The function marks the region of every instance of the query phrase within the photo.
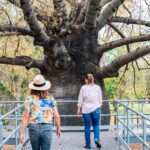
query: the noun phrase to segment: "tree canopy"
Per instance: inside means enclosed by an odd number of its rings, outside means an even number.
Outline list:
[[[1,42],[0,46],[1,52],[0,63],[3,64],[25,66],[26,69],[37,68],[43,73],[52,71],[56,73],[58,69],[61,72],[65,72],[70,66],[76,64],[82,68],[81,62],[85,62],[86,65],[85,70],[90,67],[89,71],[95,72],[97,77],[105,78],[112,77],[118,77],[120,68],[124,67],[124,73],[129,69],[129,63],[132,63],[131,67],[136,67],[140,70],[149,69],[149,64],[150,43],[149,45],[150,35],[149,31],[150,25],[150,1],[148,0],[72,0],[2,0],[0,3],[1,4],[0,9],[1,16],[0,21],[0,38]],[[114,55],[120,51],[123,49],[123,51],[106,64],[103,63],[103,58],[107,56]],[[143,69],[140,65],[140,62],[145,62],[146,64]]]

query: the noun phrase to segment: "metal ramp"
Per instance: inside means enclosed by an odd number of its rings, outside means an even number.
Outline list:
[[[56,137],[55,132],[53,136],[52,147],[51,149],[54,150],[85,150],[85,148],[83,148],[84,144],[84,133],[82,132],[63,132],[61,138],[59,139]],[[115,133],[112,131],[106,131],[102,132],[102,137],[101,135],[102,142],[102,146],[101,150],[120,150],[119,146],[115,139]],[[31,147],[30,142],[29,142],[20,150],[32,150]],[[95,146],[94,142],[92,142],[92,150],[97,150],[96,146]],[[91,134],[91,139],[93,140],[93,134]]]
[[[130,143],[140,143],[144,146],[139,150],[150,150],[150,144],[149,146],[150,136],[150,131],[149,133],[150,125],[150,119],[149,114],[145,114],[145,106],[148,105],[150,106],[150,100],[121,100],[113,101],[109,100],[110,105],[115,104],[116,108],[117,108],[117,112],[111,112],[111,114],[102,114],[102,116],[108,116],[112,118],[110,119],[116,120],[116,125],[115,122],[111,122],[111,125],[107,125],[101,126],[101,136],[102,150],[130,150]],[[10,107],[8,112],[4,114],[0,114],[0,150],[2,150],[3,146],[9,144],[15,145],[15,150],[31,150],[30,140],[29,142],[28,134],[26,134],[26,139],[24,144],[22,146],[18,141],[20,128],[21,124],[22,112],[24,106],[24,102],[14,101],[15,102],[0,102],[0,113],[3,105],[13,105],[13,107]],[[84,150],[83,145],[84,147],[84,139],[83,126],[62,126],[62,130],[63,130],[61,138],[58,140],[54,132],[54,134],[52,146],[52,150]],[[10,126],[4,124],[6,120],[11,120],[9,121],[13,124]],[[76,115],[71,115],[61,115],[61,117],[76,117]],[[62,103],[68,102],[68,100],[59,100],[58,103]],[[92,148],[93,150],[97,150],[93,141]],[[137,104],[140,109],[136,109]],[[75,103],[78,101],[71,101]],[[54,124],[54,131],[55,129],[55,122]],[[93,134],[90,135],[93,137]],[[9,131],[6,130],[9,129]]]

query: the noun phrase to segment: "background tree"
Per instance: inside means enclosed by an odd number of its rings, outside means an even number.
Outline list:
[[[25,66],[26,69],[34,68],[38,68],[43,75],[52,82],[52,87],[51,91],[56,98],[77,99],[78,93],[81,86],[83,84],[86,73],[91,72],[95,75],[96,82],[102,87],[104,99],[106,98],[104,79],[107,78],[118,77],[120,68],[124,66],[126,71],[129,63],[133,63],[134,61],[138,64],[137,59],[142,58],[147,61],[144,56],[150,53],[150,47],[149,43],[150,37],[149,31],[150,23],[147,18],[149,14],[144,11],[145,16],[143,21],[143,3],[145,10],[149,8],[149,1],[143,0],[142,1],[136,0],[131,1],[125,0],[83,0],[79,1],[73,0],[38,0],[34,1],[26,0],[3,0],[1,3],[3,6],[1,10],[3,14],[0,27],[1,37],[6,41],[4,46],[11,42],[8,37],[12,36],[16,40],[14,58],[9,53],[10,49],[6,51],[6,47],[2,52],[2,57],[0,57],[0,63],[3,64]],[[25,56],[26,52],[24,51],[23,56],[19,56],[20,43],[19,38],[21,36],[27,36],[32,38],[26,38],[36,47],[34,47],[39,55],[34,56],[33,54]],[[114,59],[106,65],[100,65],[106,52],[112,52],[125,45],[128,49],[122,54]],[[102,110],[105,114],[109,113],[109,106],[107,102],[104,102]],[[67,107],[66,104],[62,111],[66,112],[70,111],[76,107],[72,106]],[[109,124],[109,118],[103,118],[102,123]],[[121,38],[116,38],[116,36],[111,33],[113,29]],[[43,51],[43,56],[39,51],[39,46]],[[132,31],[129,36],[125,30]],[[137,30],[139,31],[134,32],[135,25]],[[138,41],[140,44],[135,45]],[[124,29],[125,24],[126,24],[126,28]],[[104,40],[102,39],[108,37]]]

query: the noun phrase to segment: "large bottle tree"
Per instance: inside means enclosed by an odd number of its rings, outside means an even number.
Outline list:
[[[119,69],[140,58],[150,53],[150,46],[149,44],[139,47],[134,50],[129,49],[132,43],[150,41],[150,34],[141,34],[134,36],[126,37],[119,27],[123,24],[150,27],[150,21],[123,16],[124,15],[119,16],[117,12],[121,9],[118,8],[122,5],[126,11],[131,12],[124,4],[128,0],[82,0],[79,2],[76,0],[53,0],[54,13],[51,16],[46,13],[44,9],[40,9],[40,7],[34,7],[30,0],[7,0],[9,3],[22,10],[27,25],[25,26],[10,24],[0,24],[0,32],[6,36],[16,33],[16,36],[29,36],[33,38],[33,45],[42,47],[44,56],[42,60],[38,60],[27,56],[17,56],[13,58],[5,56],[0,57],[0,63],[3,64],[24,66],[28,69],[33,68],[38,68],[41,72],[52,84],[51,92],[58,98],[73,99],[77,99],[80,87],[84,84],[85,75],[89,72],[94,74],[96,83],[100,85],[102,89],[104,99],[106,98],[105,90],[104,79],[110,77],[119,77]],[[127,47],[127,53],[115,59],[107,65],[101,66],[99,65],[104,53],[126,45]],[[111,27],[122,38],[102,43],[98,43],[98,39],[103,38],[101,33],[98,38],[98,32],[100,32],[107,26]],[[102,111],[105,115],[110,112],[108,102],[104,102],[103,105]],[[109,124],[109,118],[103,118],[102,123],[105,124]],[[67,112],[72,110],[72,107],[64,107],[63,110]],[[70,12],[68,12],[66,5],[69,5]],[[58,23],[53,24],[54,20]],[[148,2],[143,0],[146,4]],[[48,4],[48,2],[44,4]]]

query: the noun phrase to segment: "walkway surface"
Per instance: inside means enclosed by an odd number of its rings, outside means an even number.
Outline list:
[[[84,133],[82,132],[63,132],[59,141],[54,132],[52,146],[51,150],[85,150],[85,148],[83,148],[84,144]],[[101,150],[120,150],[118,145],[114,138],[115,138],[115,135],[113,131],[109,131],[105,132],[102,132],[102,141],[101,139],[102,146]],[[29,142],[21,149],[24,150],[31,150],[30,142]],[[95,145],[93,141],[92,143],[92,150],[97,150],[96,146]],[[91,136],[92,142],[93,140],[93,134],[92,132]]]

